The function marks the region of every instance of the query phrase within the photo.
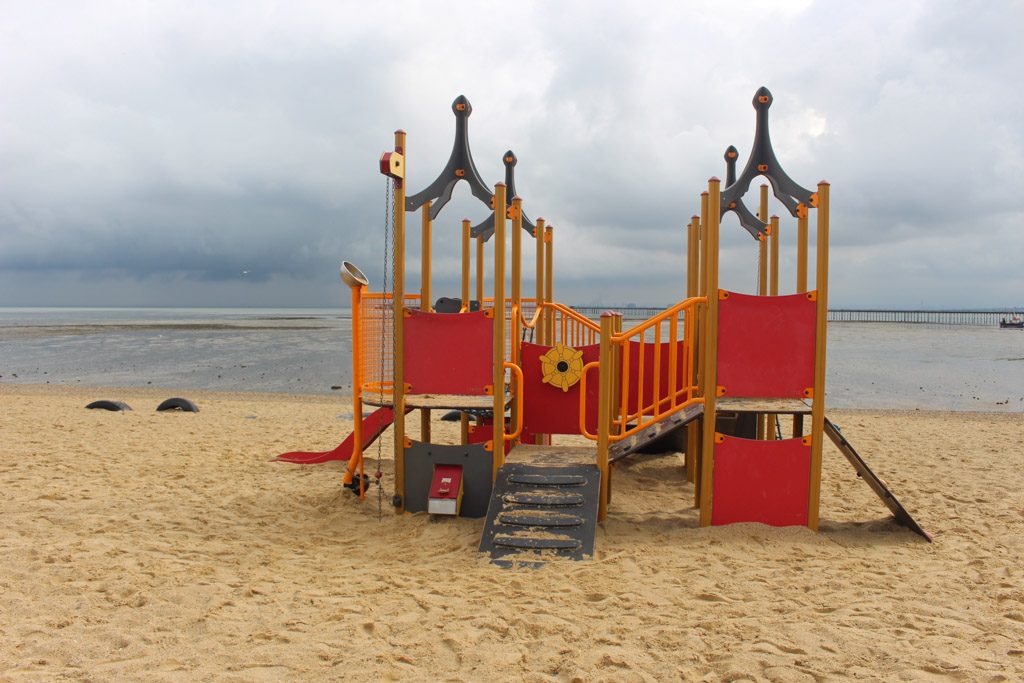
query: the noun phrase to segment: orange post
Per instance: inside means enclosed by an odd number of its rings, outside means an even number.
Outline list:
[[[354,420],[353,433],[354,446],[352,455],[347,465],[343,478],[343,484],[351,484],[357,466],[360,474],[360,499],[364,497],[365,492],[362,484],[363,464],[362,413],[362,366],[361,313],[361,298],[366,285],[353,276],[350,281],[346,276],[346,267],[350,264],[342,263],[342,280],[350,285],[351,295],[352,345],[353,373],[353,416]]]
[[[511,345],[510,362],[519,364],[519,345],[521,338],[521,320],[522,298],[521,290],[522,278],[522,207],[523,201],[519,196],[512,198],[511,215],[512,245],[511,268],[511,296],[515,313],[510,321]]]
[[[428,312],[432,310],[431,293],[431,233],[432,229],[431,220],[429,214],[432,202],[428,201],[422,206],[421,218],[422,222],[421,245],[421,280],[420,309]]]
[[[700,512],[699,517],[701,526],[711,525],[712,503],[712,480],[714,469],[714,451],[716,420],[717,388],[717,344],[719,299],[718,290],[718,244],[720,193],[720,180],[714,177],[709,180],[709,203],[715,210],[710,211],[708,217],[705,252],[707,259],[705,289],[708,293],[705,314],[704,336],[706,340],[703,351],[703,381],[704,413],[702,420],[701,468],[699,490]]]
[[[543,303],[546,297],[544,283],[545,276],[544,255],[545,218],[538,218],[535,224],[534,236],[535,240],[535,289],[536,307],[538,311],[543,311]],[[535,340],[537,344],[544,344],[543,331],[543,324],[541,321],[535,328]],[[536,319],[540,321],[541,317]]]
[[[547,226],[545,229],[544,239],[545,243],[545,275],[544,295],[547,302],[554,302],[553,287],[553,226]],[[548,345],[554,345],[555,341],[554,334],[554,310],[547,309],[544,338],[544,343]]]
[[[470,307],[470,242],[471,222],[467,219],[462,220],[462,258],[461,307],[463,311],[469,311]]]
[[[607,515],[609,487],[609,450],[611,426],[612,383],[612,339],[614,327],[614,314],[606,312],[601,314],[601,330],[599,358],[599,395],[598,418],[597,466],[601,474],[598,521],[603,521]]]
[[[802,204],[798,206],[798,228],[797,251],[797,269],[796,292],[803,293],[807,291],[808,251],[808,212],[807,207]]]
[[[405,508],[404,479],[405,405],[403,332],[404,328],[405,226],[405,187],[404,180],[396,180],[393,196],[394,231],[393,248],[393,287],[392,298],[393,320],[393,407],[395,418],[393,426],[394,446],[395,480],[396,512],[403,512]],[[400,130],[395,133],[395,150],[404,155],[406,144],[406,133]]]
[[[808,502],[808,527],[813,530],[818,530],[823,439],[825,414],[825,384],[826,362],[827,327],[829,215],[830,185],[822,180],[818,185],[817,228],[816,299],[816,327],[814,377],[811,435],[811,466]]]
[[[493,395],[493,423],[492,450],[493,462],[492,482],[496,480],[498,469],[504,464],[505,446],[504,432],[505,396],[504,386],[505,364],[505,253],[506,231],[506,186],[501,182],[495,185],[494,202],[494,260],[493,371],[492,381]]]
[[[476,238],[476,296],[480,309],[483,310],[484,306],[484,256],[485,252],[484,243],[484,237],[481,235]]]

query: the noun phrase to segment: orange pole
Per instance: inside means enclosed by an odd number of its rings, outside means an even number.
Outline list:
[[[545,229],[544,239],[545,245],[545,283],[544,287],[545,293],[545,301],[550,302],[554,302],[553,288],[553,226],[547,226]],[[554,345],[555,341],[554,336],[554,312],[551,308],[546,311],[546,321],[544,341],[545,345]]]
[[[504,432],[505,396],[504,386],[505,366],[505,253],[506,231],[506,186],[501,182],[495,185],[494,202],[494,271],[493,322],[493,366],[492,370],[493,412],[492,456],[493,460],[492,483],[496,480],[498,469],[504,464],[505,446]]]
[[[462,283],[461,292],[462,304],[461,306],[464,311],[469,311],[470,307],[470,239],[471,225],[468,219],[462,220]]]
[[[354,445],[352,454],[343,477],[343,483],[351,485],[357,465],[360,472],[360,481],[362,482],[363,467],[362,410],[362,360],[361,325],[361,300],[364,285],[351,287],[352,356],[353,362],[353,415],[354,419],[353,434]],[[360,483],[360,498],[365,497]]]
[[[718,291],[718,247],[720,188],[720,179],[712,177],[709,181],[709,205],[715,209],[709,212],[706,236],[707,265],[706,270],[707,282],[705,288],[707,299],[705,318],[705,334],[706,341],[703,352],[704,413],[702,420],[701,468],[699,490],[700,511],[699,518],[700,526],[710,526],[712,517],[712,486],[714,467],[714,451],[716,428],[717,382],[717,346],[719,298]]]
[[[429,213],[432,202],[428,201],[422,206],[421,218],[422,222],[421,245],[421,280],[420,307],[422,311],[432,311],[431,292],[431,237],[432,227]]]
[[[825,414],[825,393],[828,296],[828,273],[829,219],[830,187],[827,182],[822,181],[818,183],[817,231],[816,294],[816,318],[815,356],[811,435],[811,466],[808,502],[808,527],[813,530],[818,530],[823,439]]]
[[[404,179],[395,181],[395,190],[393,194],[394,235],[393,244],[393,287],[392,298],[393,320],[393,407],[395,418],[393,425],[394,445],[395,480],[396,512],[403,512],[405,508],[405,475],[404,471],[405,417],[404,353],[403,340],[404,329],[405,225],[405,185]],[[400,130],[395,132],[395,149],[405,156],[406,134]]]

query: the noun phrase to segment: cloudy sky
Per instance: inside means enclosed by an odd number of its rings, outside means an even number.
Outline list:
[[[771,129],[776,152],[790,176],[809,188],[823,178],[832,183],[831,303],[835,306],[958,307],[1024,305],[1024,19],[1024,3],[1011,1],[849,2],[758,0],[751,2],[414,2],[33,2],[2,2],[0,49],[0,306],[91,305],[331,306],[345,300],[336,270],[341,259],[353,260],[380,286],[383,263],[385,181],[375,166],[399,127],[408,131],[409,189],[420,190],[442,169],[452,144],[452,99],[463,93],[473,102],[470,136],[477,165],[488,184],[502,179],[501,154],[510,147],[518,154],[517,187],[531,216],[543,216],[556,227],[556,298],[571,304],[664,304],[685,293],[684,227],[711,175],[724,176],[723,151],[732,143],[746,159],[753,133],[752,95],[761,84],[772,90]],[[481,220],[487,212],[462,185],[435,225],[435,293],[458,295],[459,219]],[[756,246],[730,214],[723,223],[722,283],[749,292],[756,282]],[[783,293],[793,290],[794,219],[782,223]],[[419,229],[409,239],[409,285],[418,282]]]

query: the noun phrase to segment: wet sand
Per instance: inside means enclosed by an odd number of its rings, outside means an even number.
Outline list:
[[[748,524],[701,530],[677,454],[624,461],[615,471],[613,503],[591,562],[551,562],[539,570],[497,568],[476,552],[483,520],[399,516],[390,511],[390,440],[386,434],[381,452],[388,495],[360,503],[340,487],[340,463],[302,467],[267,461],[282,451],[332,449],[351,429],[351,407],[341,396],[190,393],[201,413],[154,413],[169,391],[0,384],[0,549],[0,680],[468,680],[943,680],[998,681],[1024,678],[1024,454],[1024,414],[828,411],[846,436],[934,538],[933,545],[899,526],[830,442],[825,446],[821,533]],[[86,402],[102,398],[127,400],[134,412],[84,411]],[[436,422],[435,435],[453,427]]]

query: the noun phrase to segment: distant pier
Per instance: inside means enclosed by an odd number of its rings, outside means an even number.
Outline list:
[[[1008,313],[999,311],[957,310],[894,310],[872,309],[829,309],[829,322],[859,322],[949,325],[988,327],[998,326],[1001,319],[1006,318]],[[665,308],[653,307],[627,307],[573,306],[574,310],[591,319],[599,319],[602,312],[612,310],[623,314],[623,319],[627,321],[643,321],[661,312]]]

